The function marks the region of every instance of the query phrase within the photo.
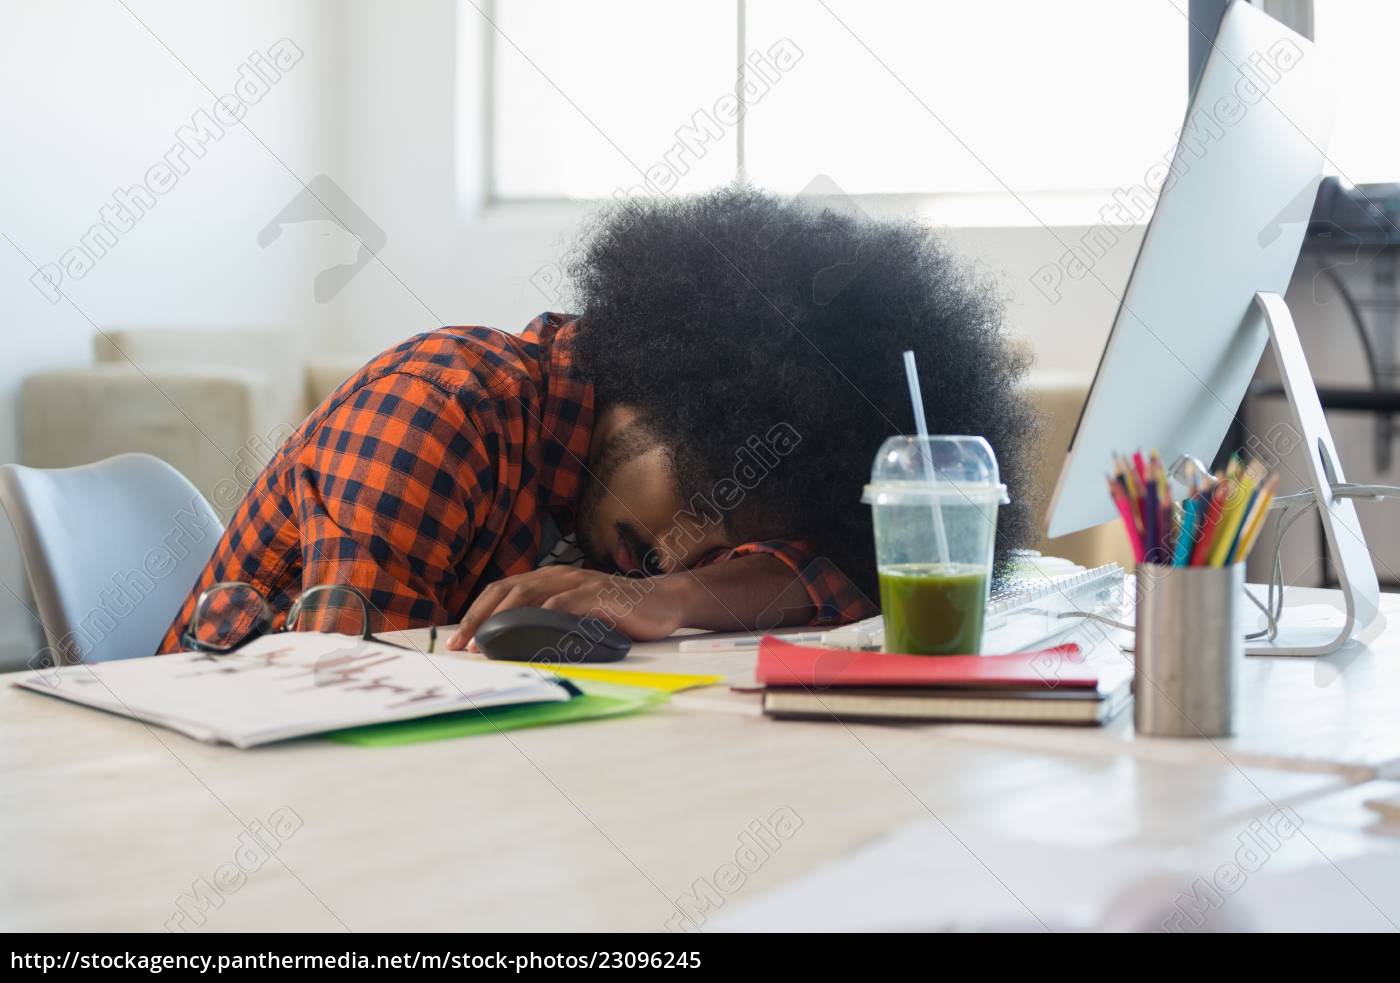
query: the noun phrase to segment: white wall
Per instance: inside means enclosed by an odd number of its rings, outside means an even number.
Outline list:
[[[420,0],[414,3],[361,2],[345,7],[345,71],[339,96],[344,114],[340,161],[332,177],[388,237],[379,259],[360,273],[328,306],[320,337],[326,347],[368,355],[410,334],[444,323],[481,323],[514,330],[551,304],[529,281],[539,267],[554,260],[586,208],[559,206],[486,213],[482,207],[481,149],[476,130],[483,96],[480,60],[484,22],[468,5],[460,19],[454,0]]]
[[[0,232],[0,317],[0,462],[17,459],[15,399],[20,379],[42,369],[90,362],[94,327],[134,324],[195,329],[217,324],[314,324],[318,313],[310,293],[321,244],[287,242],[287,248],[259,249],[256,233],[300,187],[279,160],[305,178],[327,168],[335,150],[334,92],[341,48],[337,7],[331,0],[261,0],[217,5],[158,0],[127,0],[144,27],[122,5],[101,0],[21,0],[0,6]],[[79,243],[117,190],[140,183],[176,142],[176,130],[216,101],[180,62],[221,95],[233,89],[244,59],[286,38],[304,54],[242,119],[206,146],[203,158],[183,157],[187,170],[81,279],[69,277],[62,287],[72,302],[52,303],[29,283],[34,264],[52,263]],[[0,648],[34,650],[35,624],[15,599],[25,585],[8,524],[0,525]]]

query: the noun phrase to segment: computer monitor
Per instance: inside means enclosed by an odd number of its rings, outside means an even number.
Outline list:
[[[1320,497],[1328,541],[1348,590],[1347,624],[1279,638],[1271,650],[1279,654],[1320,654],[1336,647],[1375,617],[1378,589],[1351,500],[1332,500],[1329,483],[1341,480],[1340,467],[1290,318],[1281,300],[1293,273],[1322,171],[1334,109],[1321,52],[1310,42],[1242,0],[1236,0],[1227,8],[1194,90],[1172,160],[1162,173],[1161,191],[1127,285],[1050,506],[1047,531],[1051,538],[1108,521],[1117,515],[1104,483],[1114,454],[1141,448],[1157,448],[1168,465],[1183,456],[1212,461],[1232,424],[1266,345],[1273,339],[1296,420],[1288,439],[1303,445],[1310,462],[1294,483],[1314,487]],[[1269,435],[1247,434],[1247,443],[1263,442]],[[1098,277],[1092,266],[1080,274]]]

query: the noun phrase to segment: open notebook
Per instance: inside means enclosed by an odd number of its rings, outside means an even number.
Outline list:
[[[496,706],[568,701],[579,692],[568,682],[523,665],[492,663],[424,653],[366,641],[353,636],[313,633],[288,633],[261,637],[229,656],[185,653],[34,671],[17,675],[16,686],[166,727],[202,741],[246,747],[338,729]]]

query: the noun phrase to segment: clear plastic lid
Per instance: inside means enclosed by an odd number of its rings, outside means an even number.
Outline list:
[[[980,436],[931,435],[925,439],[915,436],[896,436],[885,440],[873,463],[870,483],[865,486],[862,502],[878,505],[896,505],[926,503],[953,504],[957,501],[981,504],[993,499],[1003,505],[1009,503],[1006,486],[1000,482],[997,460],[989,443]],[[932,481],[928,472],[932,464]]]

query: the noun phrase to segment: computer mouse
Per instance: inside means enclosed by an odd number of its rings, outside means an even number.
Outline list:
[[[621,632],[608,627],[596,618],[541,608],[525,607],[499,612],[488,617],[476,631],[475,642],[488,659],[497,660],[569,664],[611,662],[622,659],[630,650],[631,640]]]

